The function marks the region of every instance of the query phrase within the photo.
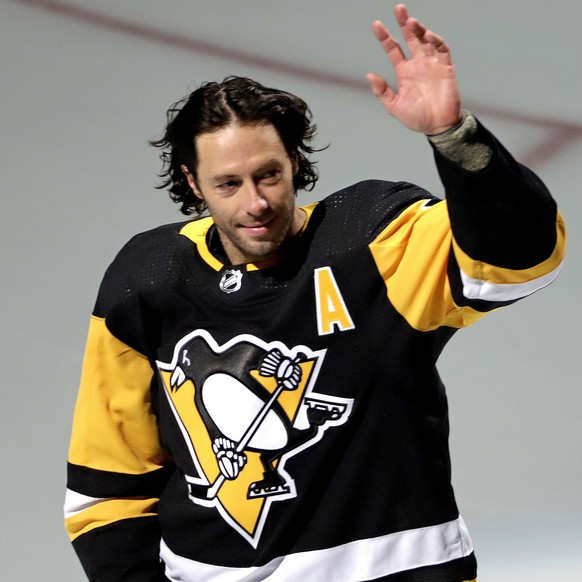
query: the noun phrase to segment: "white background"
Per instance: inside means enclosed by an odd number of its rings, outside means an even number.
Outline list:
[[[135,232],[183,218],[164,192],[154,189],[159,169],[157,153],[146,141],[161,134],[167,107],[204,81],[238,73],[293,92],[309,101],[319,126],[319,145],[332,144],[318,156],[321,179],[314,193],[299,196],[302,203],[364,178],[407,179],[442,194],[425,138],[402,129],[367,92],[364,76],[369,69],[390,75],[389,68],[369,29],[372,20],[380,18],[396,31],[388,4],[380,0],[240,0],[116,0],[55,2],[0,0],[0,253],[2,399],[0,433],[2,473],[0,483],[2,579],[67,582],[85,579],[61,526],[67,446],[88,320],[103,271],[122,244]],[[582,274],[580,268],[580,171],[582,152],[581,2],[526,0],[474,2],[410,0],[409,11],[446,38],[452,48],[465,102],[519,158],[530,163],[552,190],[566,216],[570,236],[566,267],[555,285],[455,336],[441,360],[441,372],[447,385],[451,407],[453,476],[461,511],[471,531],[480,564],[479,581],[576,581],[582,579],[582,501],[580,342]]]

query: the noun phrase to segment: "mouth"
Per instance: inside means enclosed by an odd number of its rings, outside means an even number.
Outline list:
[[[274,217],[264,222],[254,225],[243,225],[242,227],[244,232],[252,236],[260,236],[269,233],[272,229],[275,223],[275,219]]]

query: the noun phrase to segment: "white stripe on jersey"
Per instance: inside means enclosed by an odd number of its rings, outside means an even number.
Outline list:
[[[489,301],[508,301],[521,299],[537,291],[550,284],[558,275],[562,267],[561,263],[557,268],[543,276],[524,283],[508,284],[497,284],[478,279],[475,279],[460,270],[461,278],[463,285],[463,295],[469,299],[477,299]]]
[[[67,489],[64,506],[64,512],[65,518],[69,518],[91,507],[111,498],[98,498],[92,497]]]
[[[166,565],[166,576],[173,582],[258,582],[266,580],[270,582],[320,582],[327,579],[336,582],[353,582],[372,579],[416,568],[444,563],[470,555],[473,550],[471,539],[460,515],[456,520],[434,526],[398,532],[375,538],[360,540],[332,548],[296,553],[278,558],[261,567],[234,568],[207,564],[175,555],[162,540],[159,554]]]

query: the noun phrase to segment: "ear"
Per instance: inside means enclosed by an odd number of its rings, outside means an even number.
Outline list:
[[[292,174],[294,177],[297,173],[299,169],[299,165],[298,156],[295,152],[289,156],[290,158],[292,170]]]
[[[203,199],[202,194],[197,185],[195,179],[193,175],[185,164],[181,164],[181,170],[184,174],[190,187],[194,193],[198,198]]]

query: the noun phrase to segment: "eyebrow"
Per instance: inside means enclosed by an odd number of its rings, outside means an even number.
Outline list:
[[[259,174],[262,172],[275,166],[281,167],[281,162],[276,158],[270,158],[264,162],[255,170],[254,174]],[[216,183],[217,183],[234,179],[239,178],[239,174],[229,173],[221,174],[211,177],[211,180]]]
[[[217,183],[221,182],[228,181],[238,178],[238,175],[234,174],[225,174],[221,175],[213,176],[209,179],[213,182]]]

